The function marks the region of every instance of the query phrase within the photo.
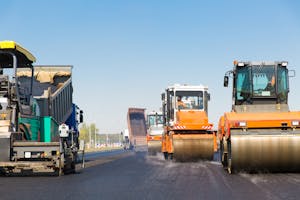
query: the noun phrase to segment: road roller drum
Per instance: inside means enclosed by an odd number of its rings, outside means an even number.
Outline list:
[[[207,160],[212,160],[214,155],[214,139],[213,134],[192,134],[186,135],[188,134],[176,135],[177,134],[173,135],[173,150],[174,148],[173,158],[177,161],[188,161]]]
[[[232,132],[231,139],[231,169],[238,171],[242,170],[251,171],[268,171],[272,172],[289,171],[300,171],[300,158],[299,154],[300,150],[300,131],[294,132],[293,130],[293,134],[265,130],[265,131],[258,134],[248,134],[242,131],[236,132]]]
[[[151,140],[153,141],[148,141],[148,154],[151,155],[155,155],[159,152],[161,152],[161,141],[157,140]]]

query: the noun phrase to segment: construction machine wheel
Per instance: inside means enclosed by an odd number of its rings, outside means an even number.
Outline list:
[[[72,161],[71,166],[70,173],[76,173],[76,165],[75,161]]]
[[[63,175],[63,168],[62,170],[59,166],[59,168],[56,168],[53,173],[53,176],[59,176]]]
[[[77,153],[73,153],[73,156],[71,164],[71,173],[76,173],[76,163],[78,159],[78,154]]]

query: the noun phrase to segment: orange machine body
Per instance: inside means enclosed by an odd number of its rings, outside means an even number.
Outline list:
[[[252,129],[272,129],[270,128],[279,129],[284,129],[288,127],[295,128],[299,127],[299,125],[293,125],[292,122],[300,122],[300,112],[294,112],[286,112],[254,113],[243,113],[229,112],[224,114],[220,120],[219,131],[220,135],[224,136],[226,138],[230,138],[230,129],[245,129],[243,130]]]

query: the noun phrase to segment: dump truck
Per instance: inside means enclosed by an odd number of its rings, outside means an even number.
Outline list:
[[[46,173],[57,175],[65,173],[75,172],[75,166],[79,144],[78,138],[79,136],[78,125],[82,122],[83,118],[82,112],[77,105],[74,105],[72,95],[73,91],[71,74],[72,66],[34,66],[35,58],[29,51],[13,41],[1,41],[0,44],[0,141],[0,173],[7,175],[17,173],[23,175],[27,174]]]
[[[143,108],[130,108],[128,109],[127,118],[129,135],[130,149],[133,149],[137,151],[142,151],[146,150],[147,146],[147,142],[146,138],[147,134],[146,122],[145,113],[145,109]]]
[[[233,81],[232,100],[232,111],[224,113],[219,120],[218,137],[220,141],[220,146],[221,160],[224,167],[230,173],[237,171],[262,172],[300,171],[300,159],[299,155],[300,145],[300,112],[290,111],[288,104],[289,82],[289,76],[294,76],[295,72],[287,68],[288,62],[284,61],[278,62],[252,62],[234,61],[234,69],[225,73],[224,80],[224,86],[228,88],[229,78],[232,77]]]
[[[162,112],[160,112],[152,111],[147,114],[147,138],[148,154],[151,155],[155,155],[159,152],[161,152],[161,145],[162,135],[164,131],[163,124],[163,117]]]
[[[162,138],[162,151],[165,159],[174,159],[177,161],[213,160],[214,154],[217,150],[217,146],[216,131],[213,130],[213,124],[208,121],[208,102],[210,99],[210,95],[207,86],[199,85],[176,84],[166,88],[165,92],[162,95],[162,102],[164,121],[164,132]]]

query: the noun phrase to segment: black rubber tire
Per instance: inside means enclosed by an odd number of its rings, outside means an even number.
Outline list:
[[[55,169],[54,173],[53,171],[53,176],[60,176],[64,173],[63,172],[61,169]]]
[[[74,160],[71,164],[71,173],[76,173],[76,164]]]

